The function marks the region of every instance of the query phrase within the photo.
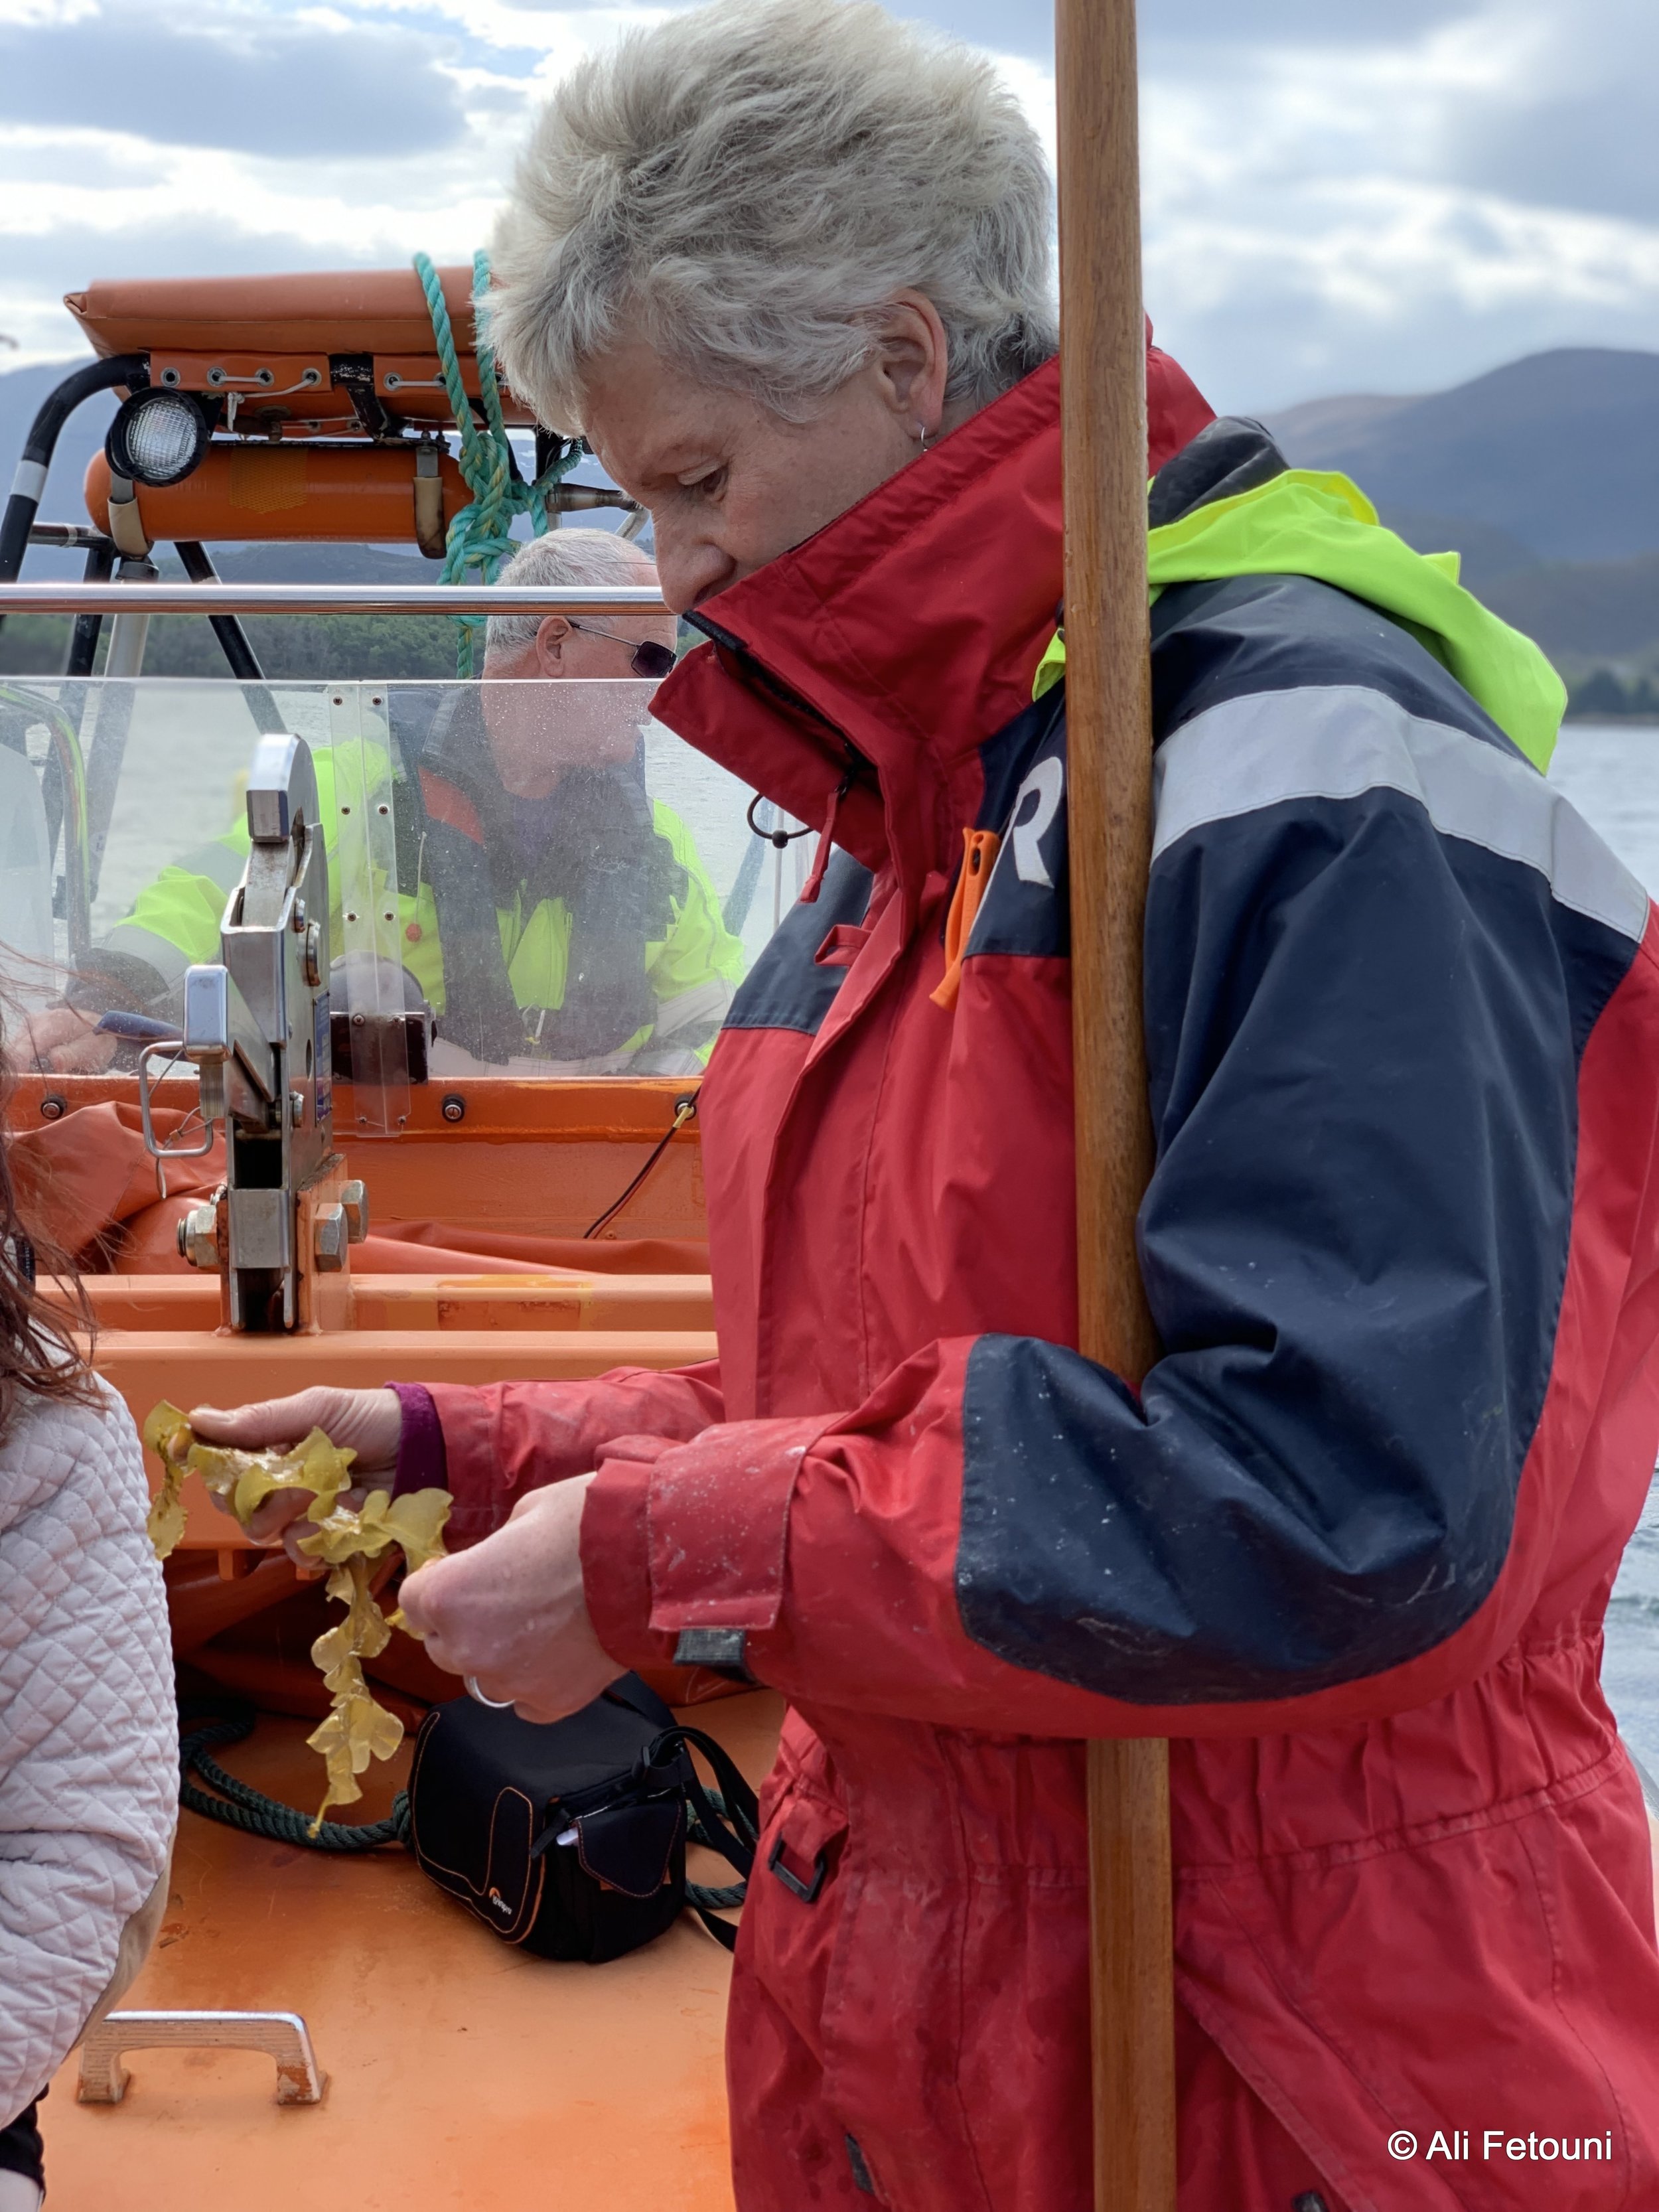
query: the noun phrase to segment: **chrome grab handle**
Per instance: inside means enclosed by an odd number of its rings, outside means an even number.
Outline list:
[[[130,2078],[120,2061],[124,2052],[140,2048],[235,2048],[265,2052],[276,2060],[278,2105],[319,2103],[328,2078],[319,2069],[306,2022],[297,2012],[192,2011],[114,2011],[105,2015],[88,2029],[82,2045],[76,2098],[83,2103],[117,2104],[122,2100]]]

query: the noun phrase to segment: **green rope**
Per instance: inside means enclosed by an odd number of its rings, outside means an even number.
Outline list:
[[[732,1909],[744,1904],[747,1888],[746,1880],[722,1886],[700,1885],[689,1880],[686,1884],[687,1904],[695,1909],[708,1910]],[[720,1792],[711,1789],[705,1792],[714,1811],[732,1820],[738,1831],[752,1847],[758,1843],[758,1832],[751,1832],[748,1823],[727,1804]],[[695,1806],[688,1801],[688,1841],[715,1848],[704,1830]]]
[[[547,495],[580,458],[580,442],[572,440],[532,484],[520,475],[505,427],[494,355],[485,336],[482,307],[489,285],[489,256],[481,250],[473,256],[475,348],[484,424],[480,427],[464,386],[447,307],[435,266],[424,252],[413,257],[430,317],[447,397],[460,436],[459,465],[471,497],[448,525],[441,583],[461,583],[473,569],[484,584],[494,583],[502,564],[518,548],[509,532],[516,516],[527,512],[537,537],[550,528]],[[458,675],[464,679],[473,674],[475,636],[486,617],[459,616]]]
[[[337,1853],[358,1853],[404,1839],[410,1825],[407,1792],[399,1795],[387,1820],[356,1826],[324,1820],[313,1836],[309,1814],[268,1797],[222,1768],[208,1753],[210,1747],[242,1741],[254,1724],[251,1708],[189,1726],[180,1742],[180,1804],[201,1815],[252,1835],[299,1848]],[[189,1778],[192,1770],[222,1795],[216,1797],[196,1787]]]

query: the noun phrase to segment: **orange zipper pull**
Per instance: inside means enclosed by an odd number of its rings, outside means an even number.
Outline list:
[[[930,995],[933,1003],[948,1011],[954,1008],[959,993],[963,953],[1001,842],[998,832],[968,828],[963,831],[964,854],[946,921],[945,943],[946,966],[941,982]]]

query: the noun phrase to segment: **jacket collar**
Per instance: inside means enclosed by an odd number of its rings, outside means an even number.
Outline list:
[[[872,868],[891,860],[914,886],[931,867],[948,866],[977,805],[978,749],[1030,703],[1033,675],[1059,616],[1063,564],[1059,368],[1048,362],[812,538],[714,599],[690,619],[713,641],[688,656],[655,695],[655,716],[803,822],[824,823],[840,791],[836,840]],[[1209,419],[1209,410],[1171,362],[1149,356],[1155,465]]]

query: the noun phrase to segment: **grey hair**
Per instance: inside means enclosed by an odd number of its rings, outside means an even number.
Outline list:
[[[1058,345],[1052,273],[1051,183],[1036,133],[990,64],[964,47],[894,19],[872,0],[722,0],[627,35],[612,52],[585,59],[557,88],[535,126],[494,239],[489,331],[513,388],[548,422],[578,428],[583,374],[631,325],[697,381],[747,392],[786,419],[804,420],[867,359],[884,305],[908,289],[932,300],[948,334],[947,400],[985,404],[1051,356]]]
[[[522,587],[635,586],[655,583],[655,570],[647,554],[615,532],[594,527],[559,527],[528,542],[507,561],[495,580],[498,584],[512,583]],[[533,641],[544,617],[526,614],[490,617],[486,630],[486,653],[520,653]]]

